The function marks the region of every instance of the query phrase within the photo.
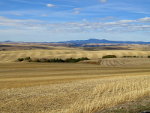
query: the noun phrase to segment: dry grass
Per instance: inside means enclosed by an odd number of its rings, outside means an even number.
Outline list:
[[[14,62],[17,58],[29,56],[33,58],[69,58],[71,57],[76,58],[83,57],[87,57],[93,60],[100,58],[105,55],[113,54],[119,57],[126,56],[146,56],[150,55],[149,51],[122,50],[110,51],[87,51],[76,48],[58,47],[54,47],[53,50],[29,50],[7,51],[0,51],[0,113],[89,113],[100,112],[101,110],[108,109],[119,104],[128,102],[150,95],[150,66],[149,59],[144,58],[132,59],[104,59],[101,66],[92,64],[82,64],[78,63],[76,64],[68,63],[70,64],[60,63],[61,64],[53,63],[20,63]]]
[[[85,95],[80,97],[76,103],[71,106],[72,107],[68,109],[66,113],[90,113],[95,112],[99,110],[107,109],[116,105],[124,102],[131,101],[138,99],[138,98],[146,96],[150,94],[150,86],[149,81],[150,83],[150,77],[148,76],[144,76],[140,77],[121,77],[110,79],[104,80],[104,78],[101,82],[97,83],[93,83],[96,84],[94,88],[91,91],[90,89],[85,97]]]
[[[149,65],[150,63],[150,58],[114,58],[110,59],[103,59],[101,63],[100,64],[100,65],[105,66],[134,66]]]
[[[132,67],[99,67],[98,65],[82,64],[60,64],[38,63],[0,63],[0,112],[3,113],[92,113],[103,110],[128,101],[132,101],[137,99],[141,97],[144,97],[150,94],[150,69],[149,71],[150,66]]]
[[[137,68],[137,66],[141,67],[141,65],[150,65],[150,58],[111,58],[107,59],[104,59],[90,60],[81,61],[80,63],[92,64],[96,64],[104,67],[129,67],[136,66]]]
[[[87,58],[93,59],[97,59],[103,57],[101,56],[110,55],[116,55],[117,57],[128,56],[141,56],[148,57],[146,56],[150,55],[150,51],[146,51],[130,50],[111,50],[95,51],[88,51],[77,48],[58,47],[53,47],[53,49],[51,50],[44,50],[40,49],[34,50],[26,50],[10,51],[0,51],[0,62],[10,62],[14,61],[18,58],[23,57],[27,57],[29,56],[33,58],[60,58],[64,59],[73,57],[74,58],[89,57]]]

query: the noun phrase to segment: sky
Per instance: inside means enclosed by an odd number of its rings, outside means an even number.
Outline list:
[[[128,41],[150,41],[150,0],[0,0],[0,41],[4,41],[9,40],[14,41],[37,42],[53,42],[71,40],[83,40],[92,38],[113,40]]]

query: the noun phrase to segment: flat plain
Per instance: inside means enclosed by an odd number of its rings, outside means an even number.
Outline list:
[[[135,102],[139,99],[145,99],[146,97],[150,97],[150,65],[149,60],[146,56],[150,53],[149,51],[131,50],[117,50],[113,51],[109,50],[105,51],[86,51],[79,48],[75,48],[57,47],[57,49],[47,50],[28,50],[6,51],[1,51],[0,54],[0,110],[1,113],[100,113],[106,110],[106,111],[116,106],[130,102]],[[119,57],[126,55],[132,55],[141,56],[146,58],[127,58],[122,60],[122,58],[115,59],[107,59],[103,61],[103,65],[96,64],[82,63],[39,63],[19,62],[15,62],[16,59],[20,57],[25,57],[27,56],[41,58],[67,58],[72,57],[76,58],[81,57],[87,57],[93,60],[100,58],[104,55],[108,54],[114,54]],[[134,63],[123,63],[126,62],[132,62],[133,59]],[[142,109],[135,111],[138,113]],[[118,111],[113,113],[119,113]],[[126,112],[120,112],[123,113],[128,113]]]

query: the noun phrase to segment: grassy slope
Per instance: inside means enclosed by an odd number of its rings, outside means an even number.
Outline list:
[[[23,57],[27,57],[29,56],[33,58],[64,58],[64,59],[72,57],[75,58],[87,57],[91,59],[96,59],[100,58],[105,55],[113,54],[119,57],[126,56],[143,56],[148,57],[146,56],[150,55],[150,51],[145,51],[129,50],[118,50],[112,51],[114,50],[95,51],[87,51],[77,48],[58,47],[57,48],[55,47],[54,49],[54,46],[52,50],[26,50],[10,51],[0,51],[0,62],[10,62],[14,61],[18,58]]]

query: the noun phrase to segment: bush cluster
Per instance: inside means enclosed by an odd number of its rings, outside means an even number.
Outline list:
[[[58,58],[54,59],[41,58],[38,58],[31,61],[36,62],[63,62],[63,60]]]
[[[23,58],[18,58],[17,61],[22,62],[22,61],[35,62],[44,62],[57,63],[74,63],[85,60],[90,60],[86,57],[78,58],[68,58],[64,60],[65,59],[57,58],[50,59],[46,58],[42,58],[32,59],[30,57],[27,57]]]
[[[106,55],[102,57],[103,59],[106,58],[117,58],[117,56],[115,55]]]
[[[21,62],[22,61],[26,61],[31,62],[33,60],[29,57],[24,57],[26,58],[19,58],[16,60]]]
[[[143,56],[123,56],[123,58],[143,58]]]
[[[132,57],[136,58],[138,56],[123,56],[123,58],[134,58]]]
[[[90,60],[86,57],[81,57],[83,58],[76,58],[78,59],[72,58],[68,58],[63,61],[68,62],[69,62],[73,63],[85,60]]]

